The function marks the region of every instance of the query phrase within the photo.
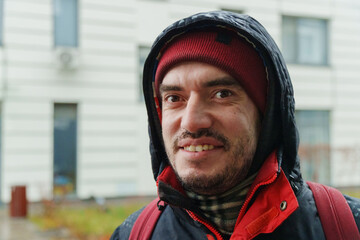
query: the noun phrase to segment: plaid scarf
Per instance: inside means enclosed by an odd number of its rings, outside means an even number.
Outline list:
[[[231,235],[234,229],[237,219],[238,215],[245,200],[247,193],[257,174],[256,173],[243,181],[238,185],[224,193],[218,196],[211,196],[201,195],[191,192],[187,191],[187,194],[200,209],[207,218],[219,229],[221,233]]]

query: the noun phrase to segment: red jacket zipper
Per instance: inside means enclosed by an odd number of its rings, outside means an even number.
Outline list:
[[[275,173],[268,181],[264,182],[262,182],[258,184],[254,187],[249,195],[246,199],[239,213],[238,217],[238,221],[242,218],[245,213],[247,206],[251,200],[253,196],[258,189],[259,187],[273,183],[276,179],[278,175],[278,173]],[[236,225],[238,223],[237,221]]]
[[[240,211],[239,216],[239,217],[243,215],[247,205],[248,205],[252,198],[255,193],[259,187],[270,184],[275,181],[278,175],[278,173],[275,173],[268,181],[260,183],[253,188],[249,196],[244,203],[243,206]],[[206,227],[215,235],[217,239],[222,240],[223,240],[223,238],[219,231],[215,229],[212,225],[209,224],[205,221],[196,216],[195,214],[190,211],[186,210],[187,212],[191,217],[193,219],[198,222],[202,224]]]
[[[189,215],[196,221],[202,224],[206,227],[215,235],[216,239],[221,240],[223,240],[223,238],[219,231],[216,230],[213,226],[209,224],[205,221],[196,216],[195,214],[190,211],[186,210]]]

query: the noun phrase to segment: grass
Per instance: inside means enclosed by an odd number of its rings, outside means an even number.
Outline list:
[[[39,226],[42,230],[46,231],[63,228],[68,228],[73,235],[82,240],[108,240],[115,229],[119,225],[131,214],[149,202],[148,200],[135,200],[133,201],[127,201],[117,205],[109,206],[105,208],[95,204],[76,206],[72,206],[68,204],[56,204],[51,201],[43,201],[43,212],[40,214],[30,216],[30,220]],[[357,188],[353,189],[342,189],[342,192],[354,197],[360,198],[360,190]]]
[[[345,190],[341,191],[342,193],[348,195],[352,197],[359,198],[360,200],[360,190]]]
[[[68,228],[72,234],[80,239],[84,239],[108,240],[113,232],[130,214],[144,206],[147,202],[135,202],[128,203],[130,202],[125,203],[120,206],[111,206],[104,208],[99,207],[98,205],[77,207],[61,205],[44,204],[44,210],[42,214],[34,215],[30,216],[30,219],[43,230],[46,231],[62,228]]]

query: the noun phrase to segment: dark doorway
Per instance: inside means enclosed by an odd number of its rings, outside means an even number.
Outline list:
[[[77,158],[77,104],[71,104],[55,103],[54,106],[54,164],[53,168],[54,180],[54,197],[56,198],[76,196],[76,180]]]

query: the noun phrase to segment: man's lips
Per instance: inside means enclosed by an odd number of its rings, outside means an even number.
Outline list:
[[[186,151],[193,152],[200,152],[209,150],[213,150],[215,148],[219,148],[223,147],[223,143],[213,138],[207,137],[203,137],[205,138],[193,139],[189,138],[183,139],[178,142],[178,148],[182,149]]]
[[[204,151],[213,150],[215,147],[212,145],[205,144],[203,145],[192,145],[182,148],[185,150],[191,152],[200,152]]]

